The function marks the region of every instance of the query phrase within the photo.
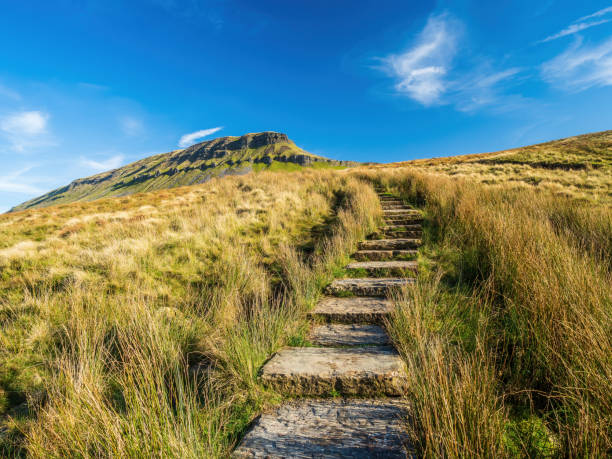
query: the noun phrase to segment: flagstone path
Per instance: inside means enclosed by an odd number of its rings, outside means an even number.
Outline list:
[[[414,456],[404,427],[408,414],[408,405],[398,397],[405,390],[406,378],[403,362],[391,343],[382,323],[394,305],[386,298],[391,290],[416,281],[417,263],[412,261],[421,242],[422,214],[395,197],[378,190],[386,224],[360,245],[346,271],[382,277],[354,277],[334,280],[326,289],[326,295],[308,315],[313,323],[309,338],[312,346],[283,348],[264,365],[261,375],[262,382],[283,394],[297,399],[260,416],[253,424],[233,454],[238,458],[311,458],[315,457],[386,458],[401,458]],[[342,397],[319,398],[336,394]]]

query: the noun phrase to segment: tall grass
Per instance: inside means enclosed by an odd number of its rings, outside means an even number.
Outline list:
[[[20,213],[1,217],[0,226],[8,241],[0,255],[2,273],[1,300],[3,352],[0,387],[12,397],[5,403],[3,424],[10,428],[2,437],[3,455],[26,453],[34,457],[98,457],[102,456],[225,457],[248,423],[262,409],[279,400],[279,395],[262,388],[257,381],[257,371],[270,354],[304,329],[305,312],[314,302],[340,260],[373,225],[379,208],[373,189],[354,178],[322,170],[283,175],[269,173],[211,181],[204,185],[117,199]],[[30,414],[18,416],[20,403],[24,400]]]
[[[448,276],[448,287],[466,288],[476,293],[486,286],[490,294],[477,305],[490,320],[483,341],[488,346],[478,360],[482,379],[476,384],[466,372],[462,377],[464,382],[482,396],[490,396],[490,362],[494,363],[501,397],[510,411],[510,423],[525,410],[542,421],[545,429],[555,433],[541,442],[540,453],[602,457],[612,449],[612,399],[609,392],[612,375],[612,284],[609,261],[612,257],[610,246],[612,212],[606,207],[586,207],[572,200],[529,189],[499,186],[491,187],[434,175],[395,170],[370,174],[370,178],[381,181],[410,201],[424,205],[428,219],[427,244],[437,248],[438,262],[454,276]],[[424,402],[433,413],[452,398],[441,383],[429,387],[440,395]],[[538,440],[532,435],[519,434],[518,445],[509,446],[506,451],[528,452],[538,448],[526,443]],[[428,448],[433,447],[435,434],[449,433],[447,425],[426,429],[424,441]],[[473,369],[475,352],[463,353],[462,362]],[[511,424],[501,442],[516,436]],[[453,350],[442,350],[445,359],[455,359]],[[456,443],[465,444],[467,440],[461,436],[454,436]],[[452,378],[457,372],[447,371],[445,377]],[[489,412],[496,412],[492,397]],[[445,449],[452,456],[453,450]]]

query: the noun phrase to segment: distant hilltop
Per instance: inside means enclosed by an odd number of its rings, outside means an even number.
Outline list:
[[[272,132],[248,133],[242,136],[228,136],[198,143],[186,148],[145,158],[117,169],[80,179],[15,207],[10,211],[16,211],[78,201],[89,201],[105,197],[123,196],[139,192],[143,192],[202,183],[212,178],[227,175],[244,174],[253,171],[268,170],[297,170],[304,167],[327,168],[338,168],[354,166],[359,163],[348,161],[338,161],[311,154],[300,148],[283,133]]]

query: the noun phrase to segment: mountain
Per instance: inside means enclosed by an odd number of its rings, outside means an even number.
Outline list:
[[[16,211],[78,201],[89,201],[104,197],[123,196],[135,193],[196,184],[204,182],[214,177],[247,173],[266,169],[273,170],[296,170],[304,167],[325,168],[338,168],[352,166],[358,163],[333,160],[311,154],[298,147],[285,134],[273,132],[249,133],[239,137],[223,137],[195,144],[187,148],[149,157],[107,172],[76,180],[67,185],[14,207],[11,211]]]

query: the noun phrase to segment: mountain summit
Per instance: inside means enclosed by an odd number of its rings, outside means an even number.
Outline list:
[[[308,167],[325,168],[346,167],[357,163],[333,160],[311,154],[298,147],[285,134],[274,132],[248,133],[240,137],[232,136],[222,137],[198,143],[186,148],[145,158],[117,169],[73,181],[69,184],[15,207],[10,211],[16,211],[78,201],[88,201],[104,197],[119,196],[142,192],[195,184],[204,182],[214,177],[239,174],[266,169],[275,170],[292,170]]]

